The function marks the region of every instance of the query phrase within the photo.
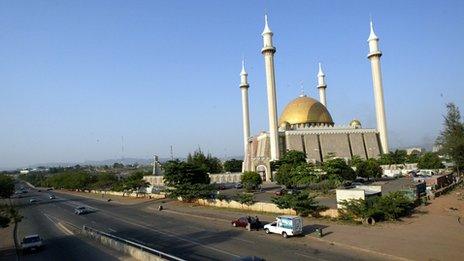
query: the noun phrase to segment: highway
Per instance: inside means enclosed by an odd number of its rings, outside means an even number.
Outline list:
[[[224,223],[209,220],[162,212],[150,213],[143,211],[139,205],[126,205],[75,196],[55,191],[51,191],[57,198],[52,200],[48,199],[49,191],[38,192],[31,189],[27,198],[20,199],[20,212],[25,218],[20,224],[19,231],[20,237],[34,231],[47,239],[47,248],[33,260],[70,260],[84,257],[88,260],[110,260],[116,258],[113,253],[97,245],[81,239],[65,227],[76,227],[89,226],[126,239],[134,241],[153,248],[188,260],[231,260],[243,256],[257,256],[270,260],[382,260],[381,258],[331,245],[314,239],[302,238],[294,238],[284,239],[277,235],[267,235],[262,231],[255,231],[249,232],[242,229],[234,228]],[[73,214],[76,206],[85,206],[94,210],[91,214],[80,215]],[[29,197],[36,197],[40,202],[28,204]]]

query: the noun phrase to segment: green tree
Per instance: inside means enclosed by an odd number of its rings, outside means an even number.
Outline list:
[[[232,159],[224,162],[223,167],[224,165],[224,170],[228,172],[241,172],[242,170],[242,166],[243,160]]]
[[[353,155],[350,161],[349,160],[349,165],[352,167],[357,167],[357,165],[361,163],[363,161],[364,161],[361,157],[357,155]]]
[[[215,189],[213,185],[209,184],[210,180],[209,175],[207,174],[205,166],[201,165],[199,166],[195,164],[176,160],[167,162],[164,166],[165,171],[164,178],[165,184],[170,188],[168,191],[170,197],[175,198],[182,197],[183,200],[190,201],[199,198],[209,198]]]
[[[382,169],[378,161],[372,158],[358,164],[356,171],[357,176],[366,178],[368,179],[373,178],[377,178],[381,177],[382,173]]]
[[[418,153],[417,153],[414,152],[409,155],[407,155],[406,159],[406,163],[418,163],[421,155]]]
[[[348,165],[344,159],[337,158],[335,159],[329,160],[324,162],[322,166],[323,170],[329,175],[336,175],[340,177],[341,179],[346,180],[353,180],[356,178],[356,174],[354,170]]]
[[[443,129],[437,139],[436,143],[441,146],[441,152],[448,156],[454,163],[457,169],[458,173],[464,168],[464,124],[461,119],[459,108],[453,103],[450,103],[446,105],[447,107],[447,114],[444,118],[444,123]]]
[[[103,172],[105,173],[100,173],[96,175],[96,180],[94,184],[93,182],[93,188],[103,190],[110,190],[118,183],[118,179],[115,174],[111,173],[109,173]]]
[[[179,161],[180,160],[170,161],[164,164],[165,173],[164,176],[164,181],[167,186],[171,186],[175,187],[176,185],[187,184],[209,184],[210,180],[209,175],[207,174],[205,166],[201,165],[199,166],[191,163]]]
[[[241,177],[241,182],[246,190],[248,191],[258,188],[258,186],[262,184],[262,179],[260,175],[256,172],[251,171],[247,171],[243,173]]]
[[[437,153],[430,152],[426,152],[419,159],[417,167],[420,169],[437,169],[444,168],[444,166],[442,163],[442,161],[437,154]]]
[[[124,164],[120,163],[114,163],[113,166],[113,168],[117,169],[118,168],[124,168]]]
[[[1,174],[0,177],[0,198],[9,198],[13,195],[14,191],[14,179],[6,175]]]
[[[189,154],[187,158],[187,163],[189,163],[205,169],[207,173],[218,173],[222,172],[222,165],[220,161],[217,157],[213,157],[211,154],[205,155],[200,149],[191,154]]]
[[[301,193],[288,194],[278,197],[274,197],[270,200],[274,203],[280,208],[283,209],[292,209],[296,211],[298,215],[306,216],[310,214],[313,215],[317,213],[320,209],[314,195],[311,195],[306,191],[299,192]]]

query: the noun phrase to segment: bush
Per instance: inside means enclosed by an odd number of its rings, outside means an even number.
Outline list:
[[[372,158],[365,161],[363,161],[357,164],[356,168],[356,172],[357,176],[366,178],[368,179],[373,178],[377,178],[381,177],[382,173],[382,169],[378,161]]]
[[[180,185],[177,185],[175,189],[168,189],[167,191],[170,197],[174,199],[181,197],[183,201],[190,202],[196,199],[208,199],[212,198],[215,194],[213,193],[216,191],[214,185],[210,184],[184,184]]]
[[[9,198],[14,192],[14,181],[11,177],[1,174],[0,175],[0,198]]]
[[[242,166],[243,160],[232,159],[224,162],[223,166],[225,171],[230,172],[241,172],[242,170]]]
[[[261,177],[258,173],[250,171],[245,171],[241,177],[241,182],[246,190],[249,191],[250,191],[253,189],[257,189],[259,185],[263,184],[262,183],[262,179]]]
[[[252,193],[242,193],[237,195],[237,201],[242,204],[248,205],[252,205],[254,202],[254,194]]]
[[[325,172],[329,175],[336,175],[340,177],[341,179],[346,180],[353,180],[356,178],[356,174],[354,170],[346,163],[344,159],[338,158],[334,159],[332,159],[324,162],[322,167]]]
[[[298,214],[302,216],[306,216],[310,214],[313,215],[317,214],[321,208],[316,200],[314,195],[310,195],[307,191],[291,194],[286,194],[282,196],[278,197],[273,197],[272,202],[277,205],[281,209],[291,209],[295,210]]]
[[[420,169],[437,169],[444,168],[444,165],[443,165],[441,160],[436,153],[430,152],[426,152],[425,154],[420,157],[418,163],[417,167]]]
[[[381,197],[376,197],[366,200],[358,199],[340,202],[343,208],[339,209],[340,218],[348,220],[362,221],[371,217],[375,219],[375,221],[396,220],[410,214],[414,208],[413,202],[402,192],[393,192],[388,195]]]

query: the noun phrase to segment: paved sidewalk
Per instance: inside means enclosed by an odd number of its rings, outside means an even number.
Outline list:
[[[4,228],[0,228],[0,260],[16,260],[16,252],[14,244],[13,233],[13,224],[10,224],[8,227]]]

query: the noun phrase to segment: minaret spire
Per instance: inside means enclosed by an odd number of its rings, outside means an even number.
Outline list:
[[[318,81],[318,85],[317,87],[319,91],[319,100],[323,105],[327,107],[326,96],[326,89],[327,85],[325,81],[325,74],[323,73],[321,63],[319,63],[319,70],[317,76]]]
[[[374,31],[372,19],[370,22],[370,34],[368,39],[369,49],[368,59],[370,60],[371,64],[372,77],[374,92],[376,114],[377,128],[379,135],[381,147],[381,152],[385,154],[389,152],[388,140],[387,131],[385,110],[383,92],[382,76],[381,69],[380,58],[382,54],[379,48],[379,39]]]
[[[271,161],[274,161],[280,159],[279,141],[279,135],[278,131],[276,90],[275,72],[274,65],[274,53],[276,52],[276,48],[273,45],[272,39],[273,33],[269,28],[268,17],[269,16],[265,15],[265,24],[264,29],[262,33],[263,41],[263,47],[261,51],[264,57],[265,64],[266,80],[268,104],[269,127],[270,143]],[[270,180],[272,176],[271,172],[266,172],[266,179]]]
[[[250,137],[250,126],[249,113],[248,90],[249,86],[247,77],[248,75],[246,71],[245,70],[245,61],[246,60],[242,59],[242,67],[240,75],[241,80],[240,85],[241,94],[242,102],[242,110],[243,126],[244,156],[244,160],[249,158],[248,155],[248,141]],[[245,160],[243,166],[242,167],[242,171],[245,171],[247,162],[245,162],[247,160]]]

